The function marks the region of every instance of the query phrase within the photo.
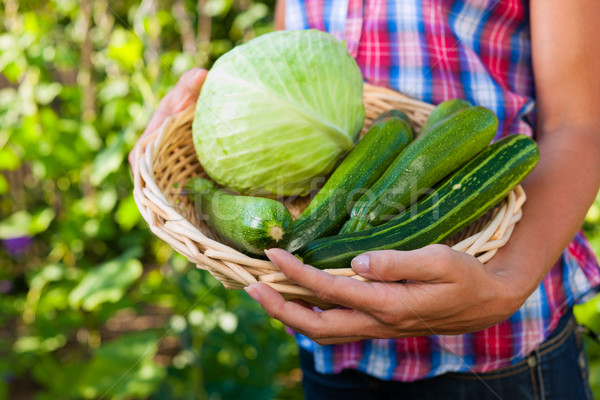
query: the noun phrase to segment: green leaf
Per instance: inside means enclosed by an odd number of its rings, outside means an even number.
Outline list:
[[[234,332],[237,328],[238,324],[238,319],[236,315],[232,313],[228,312],[225,312],[219,316],[219,325],[223,331],[224,331],[229,334]]]
[[[55,336],[47,338],[43,338],[36,336],[22,336],[16,341],[13,347],[14,351],[18,353],[35,352],[42,352],[44,353],[51,352],[65,345],[66,343],[66,339],[63,335],[59,334]]]
[[[55,217],[55,213],[53,209],[48,207],[32,214],[26,211],[19,211],[14,213],[0,222],[0,239],[6,239],[24,236],[33,236],[46,230],[54,218]]]
[[[119,78],[107,81],[98,93],[98,97],[101,102],[107,103],[112,100],[121,98],[126,96],[129,92],[129,77],[121,77]]]
[[[254,24],[259,20],[266,17],[269,12],[268,8],[265,4],[261,3],[255,3],[246,11],[239,13],[236,17],[232,25],[230,36],[233,38],[242,36],[244,31],[251,29]]]
[[[575,305],[574,310],[574,314],[579,324],[586,326],[596,332],[600,332],[600,295],[596,295],[596,296],[584,303],[579,305]]]
[[[14,151],[9,147],[0,148],[0,170],[15,170],[21,165],[21,161]]]
[[[585,220],[586,222],[591,223],[597,223],[600,219],[600,205],[596,202],[590,206],[590,207],[586,215]]]
[[[111,211],[114,207],[117,202],[118,198],[117,197],[117,193],[114,187],[109,187],[104,190],[97,193],[96,198],[96,205],[99,211],[103,213],[107,213]]]
[[[36,100],[39,104],[44,105],[48,104],[53,101],[55,97],[59,95],[62,89],[62,84],[55,82],[50,83],[38,83],[34,90]]]
[[[24,58],[18,58],[15,62],[11,62],[6,65],[1,71],[4,76],[10,81],[15,83],[19,81],[23,75],[27,67],[27,64]]]
[[[103,143],[94,126],[90,124],[84,124],[80,126],[79,134],[81,138],[87,145],[91,150],[96,151],[101,148]]]
[[[27,60],[23,53],[22,44],[19,43],[19,36],[12,34],[2,34],[0,37],[0,72],[10,81],[16,83],[19,79],[24,71],[27,67]]]
[[[61,12],[62,14],[67,15],[73,13],[78,7],[78,2],[75,0],[60,0],[53,2],[57,5],[57,10]]]
[[[30,234],[33,235],[43,232],[49,227],[50,223],[54,220],[55,216],[55,211],[51,208],[46,208],[34,214],[30,226]]]
[[[35,13],[31,12],[28,12],[23,15],[24,25],[25,31],[31,34],[38,35],[39,35],[40,31],[39,22],[38,24],[38,19]]]
[[[39,291],[43,289],[45,285],[51,282],[59,281],[65,278],[66,269],[63,264],[48,264],[39,270],[33,277],[30,282],[30,288]]]
[[[114,142],[99,152],[93,161],[92,170],[90,181],[93,185],[97,186],[102,182],[112,173],[118,170],[122,164],[125,157],[125,153],[122,139],[120,136],[119,139],[114,141]]]
[[[131,195],[124,199],[120,202],[115,215],[117,223],[120,225],[123,230],[128,231],[132,229],[139,221],[141,217],[141,215],[137,208],[133,195]]]
[[[207,0],[209,1],[205,4],[204,11],[206,14],[212,17],[220,16],[224,16],[230,9],[232,5],[232,0]]]
[[[215,40],[210,42],[210,49],[211,55],[215,57],[215,58],[220,56],[228,51],[233,47],[233,42],[232,44],[231,40],[225,39],[221,39],[223,40]]]
[[[142,61],[143,43],[136,37],[134,33],[123,29],[115,29],[112,34],[110,43],[108,47],[108,56],[118,62],[128,70],[133,70],[136,64]]]
[[[99,265],[87,272],[79,284],[73,290],[69,296],[69,303],[74,309],[79,307],[89,311],[97,309],[100,305],[106,302],[118,302],[124,295],[127,288],[141,276],[143,270],[141,262],[134,258],[127,258],[125,254],[124,256]]]
[[[159,335],[153,332],[141,332],[126,335],[103,345],[97,350],[92,359],[86,367],[76,387],[81,396],[88,399],[101,398],[121,399],[134,397],[139,398],[147,398],[156,388],[165,375],[165,370],[154,363],[153,358],[157,349]]]
[[[195,66],[194,54],[190,54],[184,53],[176,55],[174,59],[172,68],[175,73],[180,75],[189,69]]]
[[[35,396],[35,400],[54,400],[59,398],[64,399],[71,399],[79,397],[77,392],[74,391],[74,386],[73,382],[77,382],[87,362],[85,361],[66,362],[57,358],[54,354],[48,354],[38,358],[31,371],[37,382],[43,384],[46,390],[37,392]]]
[[[10,189],[9,184],[5,177],[1,172],[0,174],[0,194],[6,194],[9,190]]]

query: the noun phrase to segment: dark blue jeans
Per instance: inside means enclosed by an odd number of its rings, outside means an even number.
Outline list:
[[[477,374],[461,373],[449,373],[438,377],[412,382],[383,381],[355,370],[344,370],[338,374],[322,374],[315,371],[312,353],[300,349],[300,361],[304,375],[303,382],[306,400],[403,399],[428,400],[439,399],[510,400],[547,399],[568,400],[593,399],[588,382],[588,366],[582,343],[582,337],[572,314],[570,313],[562,318],[552,335],[525,359],[514,365],[493,372]]]

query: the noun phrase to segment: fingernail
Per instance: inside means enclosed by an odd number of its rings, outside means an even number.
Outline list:
[[[265,255],[266,255],[271,262],[276,265],[278,264],[274,261],[272,252],[268,250],[264,250]]]
[[[365,254],[361,254],[353,259],[351,262],[351,266],[354,271],[359,274],[366,273],[369,271],[369,265],[370,259],[369,255]]]
[[[254,300],[260,304],[261,302],[260,294],[251,286],[253,285],[249,285],[249,286],[244,287],[244,289]]]
[[[200,77],[204,72],[204,70],[199,68],[198,68],[193,71],[193,77],[196,78]]]

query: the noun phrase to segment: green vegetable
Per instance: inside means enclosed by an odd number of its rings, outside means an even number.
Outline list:
[[[216,188],[213,182],[202,178],[193,178],[186,184],[186,188],[191,189],[189,196],[196,204],[198,210],[212,229],[228,244],[241,251],[264,256],[264,250],[273,247],[284,247],[291,231],[292,223],[292,217],[284,205],[275,200],[261,197],[237,196]]]
[[[430,244],[442,242],[483,215],[497,203],[534,168],[539,158],[538,148],[533,140],[523,135],[511,135],[491,145],[459,170],[453,174],[433,193],[387,223],[364,231],[319,239],[307,245],[301,254],[304,262],[319,268],[338,268],[349,267],[352,258],[366,251],[387,249],[408,250],[420,248]]]
[[[337,233],[341,226],[348,217],[349,208],[362,194],[364,189],[368,188],[378,179],[388,166],[413,138],[413,133],[407,115],[397,110],[390,110],[383,114],[376,120],[362,139],[337,168],[301,215],[294,221],[292,237],[287,249],[292,252],[297,250],[316,238]]]
[[[496,133],[498,121],[494,113],[486,108],[475,106],[458,111],[443,122],[435,125],[423,136],[410,144],[393,162],[378,181],[354,205],[351,216],[342,229],[342,233],[359,231],[388,221],[411,204],[426,190],[430,188],[451,172],[472,158],[489,144]]]
[[[221,185],[243,194],[274,196],[309,194],[314,178],[328,175],[343,155],[353,148],[364,123],[363,82],[360,70],[344,44],[328,34],[317,30],[279,31],[263,35],[235,48],[219,58],[209,72],[198,100],[193,127],[194,144],[200,163],[212,179]]]
[[[419,135],[420,136],[424,135],[432,126],[440,122],[456,112],[471,106],[471,105],[467,100],[459,99],[450,99],[452,100],[447,100],[437,105],[431,113],[421,128]]]

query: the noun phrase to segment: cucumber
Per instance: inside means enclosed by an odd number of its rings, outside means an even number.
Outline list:
[[[458,111],[434,126],[423,136],[411,143],[392,163],[377,182],[354,205],[349,219],[343,227],[341,233],[357,232],[386,222],[405,209],[419,197],[422,191],[430,188],[451,172],[468,161],[485,148],[494,138],[498,124],[498,120],[493,112],[483,107],[475,106]]]
[[[322,238],[308,244],[300,255],[305,263],[324,269],[349,267],[352,258],[366,251],[389,249],[404,250],[413,250],[430,244],[442,242],[483,215],[507,195],[512,188],[524,179],[537,163],[539,154],[536,142],[524,135],[510,135],[490,146],[443,182],[436,191],[387,223],[361,232]]]
[[[362,195],[362,189],[368,188],[378,179],[388,166],[413,138],[413,133],[407,115],[397,110],[389,110],[376,119],[368,131],[337,168],[301,215],[294,221],[292,235],[287,249],[291,252],[298,250],[316,238],[337,233],[348,216],[349,207]]]
[[[234,195],[215,187],[214,182],[201,178],[193,178],[186,183],[187,194],[195,204],[197,210],[215,232],[228,244],[242,252],[258,255],[264,255],[264,250],[273,247],[284,247],[290,235],[293,221],[292,217],[283,204],[275,200],[266,198]]]
[[[471,105],[467,100],[459,99],[450,99],[452,100],[447,100],[438,104],[431,113],[421,128],[419,133],[419,137],[423,135],[434,125],[440,122],[456,112],[471,106]]]

